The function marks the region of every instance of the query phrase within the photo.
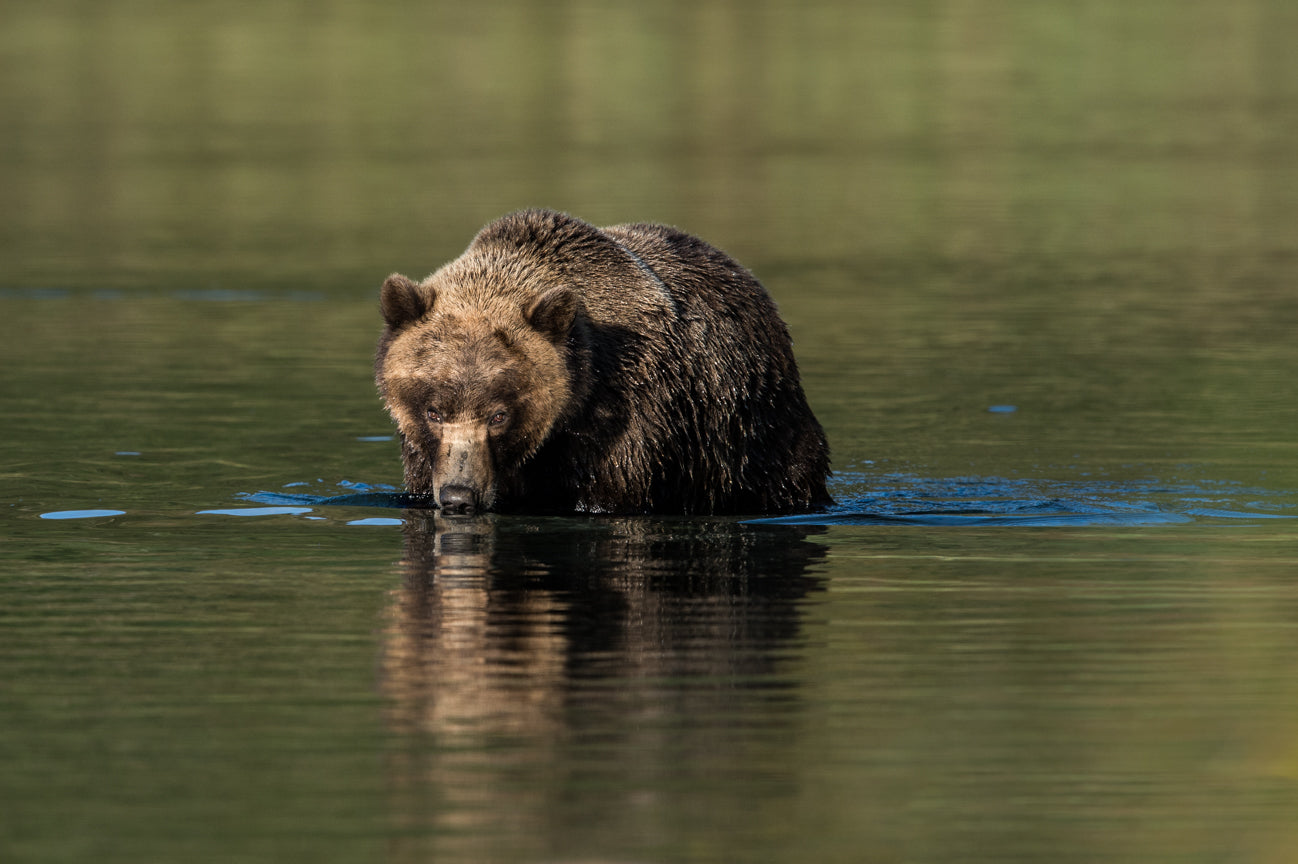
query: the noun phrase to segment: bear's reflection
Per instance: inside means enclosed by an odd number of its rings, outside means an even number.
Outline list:
[[[797,640],[800,599],[822,586],[810,567],[825,555],[825,547],[806,538],[815,528],[742,525],[726,520],[442,518],[437,512],[409,512],[406,521],[402,584],[393,591],[382,666],[389,727],[406,747],[393,754],[398,818],[412,832],[445,841],[458,833],[474,855],[502,849],[505,833],[544,830],[548,798],[577,772],[660,770],[660,763],[687,760],[696,748],[703,764],[725,747],[725,728],[746,722],[754,701],[797,698],[780,676],[779,657]],[[598,758],[581,750],[586,738],[599,741]],[[683,729],[665,740],[663,727]]]

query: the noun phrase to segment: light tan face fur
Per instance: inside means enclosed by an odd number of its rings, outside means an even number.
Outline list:
[[[441,498],[448,487],[471,490],[475,509],[489,509],[495,504],[501,472],[508,472],[531,456],[548,436],[569,395],[569,375],[556,346],[529,326],[520,308],[508,327],[498,327],[484,316],[456,310],[434,311],[395,337],[383,362],[384,399],[402,434],[405,448],[414,451],[414,468],[408,452],[406,482],[411,492]]]

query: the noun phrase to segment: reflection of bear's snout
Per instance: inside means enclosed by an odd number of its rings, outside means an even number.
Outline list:
[[[477,508],[476,497],[473,490],[465,486],[452,485],[442,487],[439,494],[439,504],[443,512],[449,514],[468,514],[474,512]]]

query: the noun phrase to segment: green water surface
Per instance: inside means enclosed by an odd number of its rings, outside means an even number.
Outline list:
[[[723,862],[1290,861],[1298,844],[1298,107],[1298,7],[1286,0],[1021,2],[288,3],[14,0],[0,14],[0,861],[12,862]],[[399,451],[370,379],[379,284],[393,269],[420,276],[459,252],[485,221],[524,205],[560,208],[600,225],[648,219],[676,224],[730,251],[764,280],[791,326],[808,395],[832,442],[839,508],[821,520],[780,526],[718,519],[459,519],[327,499],[400,485]]]

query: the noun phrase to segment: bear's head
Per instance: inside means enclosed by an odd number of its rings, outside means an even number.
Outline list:
[[[493,509],[501,488],[549,437],[572,402],[574,385],[568,342],[582,307],[576,294],[565,286],[502,291],[438,273],[419,283],[395,273],[382,285],[381,307],[386,326],[376,358],[376,384],[401,434],[406,485],[411,493],[430,497],[446,513],[464,513]]]

